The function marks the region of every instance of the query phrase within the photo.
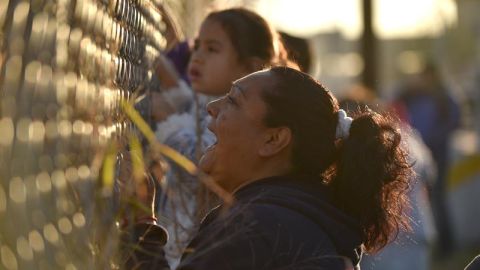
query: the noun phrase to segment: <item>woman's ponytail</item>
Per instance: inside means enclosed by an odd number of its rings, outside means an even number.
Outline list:
[[[400,229],[409,229],[408,223],[404,211],[408,204],[407,192],[412,175],[411,166],[408,161],[405,149],[402,145],[401,134],[391,118],[368,110],[357,115],[351,123],[348,136],[339,140],[338,157],[334,177],[330,181],[334,199],[338,207],[360,221],[363,229],[365,246],[368,251],[375,251],[385,246]]]
[[[400,132],[392,118],[374,112],[367,109],[352,119],[343,110],[339,110],[338,102],[330,92],[308,74],[286,67],[274,67],[269,70],[272,77],[271,83],[262,93],[262,98],[267,106],[267,110],[264,120],[265,125],[269,127],[287,126],[292,131],[293,137],[291,156],[292,173],[308,175],[322,183],[330,186],[335,204],[346,213],[357,219],[361,224],[365,246],[368,251],[375,251],[387,244],[400,229],[409,228],[407,218],[403,213],[408,204],[407,192],[413,171],[407,157]]]

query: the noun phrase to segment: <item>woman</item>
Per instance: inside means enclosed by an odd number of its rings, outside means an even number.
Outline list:
[[[249,75],[234,82],[230,91],[225,97],[208,104],[207,109],[212,118],[208,127],[215,135],[217,141],[207,149],[200,161],[200,168],[226,190],[233,193],[235,201],[231,207],[219,206],[206,216],[198,232],[185,251],[178,269],[345,269],[347,265],[358,265],[363,250],[374,251],[381,248],[394,237],[400,228],[407,227],[406,217],[401,214],[407,203],[405,194],[411,169],[401,145],[401,136],[391,121],[384,116],[368,111],[352,119],[339,109],[337,102],[330,92],[308,75],[290,68],[277,67]],[[142,249],[137,249],[129,259],[130,266],[154,267],[167,266],[162,258],[160,243],[167,241],[165,231],[154,224],[144,224],[145,219],[154,222],[154,217],[138,217],[134,238]]]

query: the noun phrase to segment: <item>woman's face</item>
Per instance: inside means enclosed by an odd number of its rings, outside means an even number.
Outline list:
[[[232,191],[242,184],[255,179],[251,179],[261,163],[262,158],[259,154],[259,150],[262,144],[265,140],[265,132],[269,129],[263,124],[263,120],[266,113],[266,106],[261,96],[261,92],[268,76],[268,72],[258,72],[234,82],[231,86],[230,92],[224,97],[208,104],[207,109],[212,118],[208,127],[216,136],[217,142],[208,148],[200,160],[200,167],[203,171],[211,176],[218,184],[228,191]]]
[[[193,90],[210,95],[223,95],[228,92],[233,81],[249,73],[246,66],[239,61],[237,53],[230,39],[220,23],[211,19],[207,19],[203,23],[200,29],[198,36],[195,40],[194,48],[190,60],[188,68],[188,74]]]

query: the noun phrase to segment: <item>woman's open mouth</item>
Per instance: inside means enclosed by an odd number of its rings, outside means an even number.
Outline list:
[[[214,142],[214,143],[208,146],[205,150],[205,152],[212,151],[216,146],[217,145],[217,141]]]
[[[216,140],[214,143],[210,145],[204,150],[199,162],[199,167],[204,173],[209,174],[210,174],[214,166],[216,153],[215,148],[217,144]]]

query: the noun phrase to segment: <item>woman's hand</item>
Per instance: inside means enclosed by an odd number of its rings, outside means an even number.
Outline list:
[[[163,248],[166,243],[168,238],[166,230],[162,227],[155,223],[157,220],[154,214],[155,183],[152,177],[147,174],[143,168],[143,176],[138,177],[139,173],[134,170],[140,162],[135,161],[135,155],[132,156],[132,152],[125,152],[119,165],[120,172],[118,180],[118,184],[120,188],[120,196],[122,204],[121,211],[122,214],[120,226],[121,230],[121,252],[122,269],[170,269],[166,260]],[[155,176],[159,179],[163,177],[164,171],[164,166],[155,166]],[[155,164],[161,165],[161,163],[157,162]]]
[[[119,166],[118,184],[120,188],[120,197],[122,204],[122,226],[124,227],[130,224],[141,223],[155,223],[156,220],[154,212],[155,188],[155,183],[153,179],[149,174],[145,172],[140,176],[135,176],[132,163],[132,159],[139,158],[134,155],[132,157],[132,152],[125,152],[122,156]]]

